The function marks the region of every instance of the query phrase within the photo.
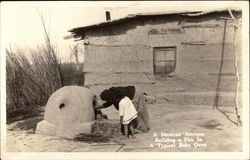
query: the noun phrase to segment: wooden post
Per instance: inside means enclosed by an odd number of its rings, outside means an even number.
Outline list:
[[[225,45],[226,32],[227,24],[227,19],[225,19],[223,33],[222,47],[221,60],[219,72],[219,75],[216,88],[216,93],[213,106],[213,109],[217,108],[218,110],[218,104],[220,95],[219,93],[219,89],[221,81],[221,77],[223,65],[224,59],[224,53],[225,49],[224,51]]]
[[[234,32],[233,41],[234,53],[234,57],[235,61],[234,61],[236,76],[237,83],[236,87],[235,96],[235,108],[237,121],[237,125],[240,126],[241,126],[241,123],[239,111],[239,104],[238,99],[239,93],[238,95],[239,91],[239,85],[240,87],[239,83],[240,79],[239,76],[238,61],[238,54],[236,52],[236,44],[235,46],[236,33],[238,26],[238,25],[235,18],[232,13],[230,9],[228,9],[229,12],[231,16],[234,21],[235,25],[234,23]]]
[[[235,50],[236,50],[235,44],[234,42],[233,44],[234,48],[235,60],[235,66],[236,78],[237,82],[235,94],[235,108],[237,121],[237,125],[240,126],[241,126],[241,123],[239,111],[239,105],[238,101],[239,85],[240,87],[239,83],[239,79],[241,78],[239,78],[238,63],[238,55]],[[237,29],[236,25],[234,28],[234,41],[235,43],[235,36]]]

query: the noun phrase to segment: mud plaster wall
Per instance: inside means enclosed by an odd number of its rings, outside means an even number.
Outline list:
[[[229,14],[226,12],[218,14],[211,14],[197,17],[177,16],[165,16],[147,17],[138,19],[134,19],[111,26],[103,27],[99,29],[95,29],[87,32],[85,42],[89,44],[85,46],[85,60],[84,64],[85,80],[85,85],[104,84],[135,83],[150,83],[154,81],[153,60],[153,51],[154,47],[166,47],[175,46],[177,49],[177,63],[175,73],[180,76],[191,75],[201,76],[204,75],[218,75],[221,61],[222,47],[225,20],[219,17],[229,17]],[[234,34],[233,21],[227,20],[222,75],[235,75],[234,62],[234,53],[233,38]],[[239,28],[236,34],[236,51],[241,58],[241,29]],[[151,30],[181,29],[179,33],[164,33],[156,34],[150,32]],[[204,42],[204,45],[189,45],[185,43],[199,42],[200,41]]]

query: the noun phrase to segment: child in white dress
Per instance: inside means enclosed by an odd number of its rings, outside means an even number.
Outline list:
[[[119,103],[119,107],[120,123],[123,124],[124,124],[124,131],[125,137],[129,138],[129,130],[130,130],[132,138],[135,138],[134,131],[134,123],[136,123],[137,112],[131,100],[126,96],[122,98]]]

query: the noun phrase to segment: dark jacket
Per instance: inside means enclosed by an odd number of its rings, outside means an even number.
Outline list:
[[[121,99],[125,96],[129,97],[132,100],[134,98],[135,92],[135,87],[133,86],[128,86],[124,87],[118,86],[120,87],[112,87],[107,90],[104,90],[100,95],[100,96],[103,101],[107,101],[102,105],[106,108],[112,105],[118,110],[119,110],[119,103]]]

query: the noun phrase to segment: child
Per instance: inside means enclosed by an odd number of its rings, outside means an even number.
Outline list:
[[[120,123],[124,125],[124,133],[126,138],[129,138],[129,129],[132,137],[133,138],[135,138],[134,131],[134,125],[136,122],[137,112],[131,100],[126,96],[125,96],[120,100],[119,105],[119,107]]]

